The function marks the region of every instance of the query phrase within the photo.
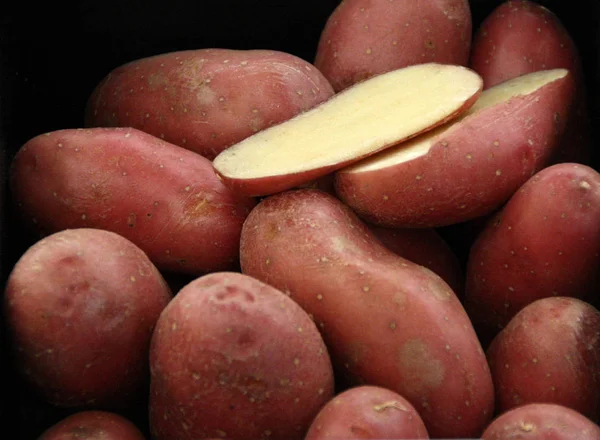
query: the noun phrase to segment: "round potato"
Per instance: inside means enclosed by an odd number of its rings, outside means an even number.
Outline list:
[[[19,260],[9,275],[4,296],[6,321],[10,346],[14,355],[17,369],[31,386],[52,404],[65,407],[87,407],[122,408],[144,394],[149,379],[148,356],[151,335],[158,317],[171,298],[171,291],[156,268],[139,248],[126,239],[112,232],[93,229],[77,229],[58,232],[34,244]]]
[[[228,272],[217,272],[199,278],[182,288],[159,318],[153,338],[150,355],[151,375],[150,404],[150,423],[154,440],[194,440],[207,438],[288,440],[301,439],[319,410],[333,395],[333,374],[330,358],[316,326],[299,305],[277,289],[243,274]]]
[[[103,411],[80,411],[65,418],[49,428],[41,435],[38,440],[145,440],[145,438],[139,429],[129,420],[115,413]]]

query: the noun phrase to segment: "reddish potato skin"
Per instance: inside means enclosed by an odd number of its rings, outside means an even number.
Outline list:
[[[586,164],[590,163],[592,146],[590,120],[586,100],[586,90],[580,56],[577,47],[563,24],[557,16],[542,5],[526,0],[514,0],[502,3],[485,18],[474,37],[469,65],[482,76],[486,89],[504,81],[525,74],[541,70],[557,68],[566,68],[574,75],[576,87],[576,99],[566,127],[564,138],[553,158],[553,162],[577,162]]]
[[[535,175],[524,184],[498,213],[490,219],[475,241],[471,249],[467,266],[465,305],[477,329],[493,334],[505,326],[516,313],[534,300],[551,296],[567,296],[590,300],[597,292],[598,275],[600,268],[600,174],[592,168],[581,164],[563,163],[546,168]]]
[[[351,388],[337,395],[323,407],[311,425],[304,440],[347,439],[428,439],[427,429],[415,408],[401,395],[385,388],[364,385]]]
[[[600,427],[576,411],[559,405],[537,403],[524,405],[504,413],[495,419],[486,429],[482,435],[482,440],[600,440]]]
[[[441,278],[428,269],[405,260],[384,247],[350,209],[332,196],[316,189],[303,189],[277,194],[265,199],[250,213],[243,227],[240,250],[242,271],[287,293],[313,317],[322,333],[337,372],[342,376],[347,376],[349,384],[365,383],[388,388],[404,396],[418,410],[431,437],[470,437],[479,435],[493,414],[493,388],[486,359],[466,313],[457,297]]]
[[[496,392],[496,410],[501,413],[519,405],[538,402],[559,404],[574,409],[596,422],[600,421],[600,321],[600,312],[591,305],[578,299],[565,297],[552,297],[538,300],[523,308],[494,339],[487,352]]]
[[[151,344],[150,425],[154,440],[196,440],[210,437],[234,439],[302,439],[311,422],[323,405],[333,397],[333,373],[330,358],[317,328],[308,315],[293,301],[275,288],[242,274],[218,272],[198,278],[180,290],[159,318]]]
[[[58,232],[36,243],[25,252],[11,271],[6,284],[4,299],[4,316],[16,367],[25,380],[50,403],[64,407],[120,408],[129,405],[143,394],[149,378],[147,359],[151,335],[158,317],[171,298],[171,291],[156,268],[139,248],[124,238],[112,232],[92,229],[77,229]]]
[[[11,190],[16,202],[18,211],[43,234],[65,229],[87,227],[111,230],[129,239],[143,250],[160,270],[196,274],[233,268],[238,264],[239,244],[242,222],[257,201],[231,192],[215,175],[210,161],[194,153],[133,128],[62,129],[37,136],[22,146],[12,162],[11,177]]]
[[[347,204],[364,220],[375,225],[398,228],[440,227],[470,220],[490,213],[501,206],[534,174],[548,165],[564,131],[564,120],[572,103],[573,79],[569,73],[528,95],[515,97],[507,102],[483,109],[458,121],[451,121],[448,129],[434,138],[433,145],[426,154],[406,162],[384,168],[359,172],[343,169],[335,174],[335,189],[339,198]]]
[[[470,7],[468,0],[413,0],[391,1],[363,0],[344,0],[333,12],[327,21],[320,37],[314,64],[330,82],[337,92],[372,76],[396,69],[426,62],[437,62],[443,64],[468,65],[471,42],[472,24]]]
[[[461,300],[464,295],[464,275],[459,261],[453,251],[443,238],[433,228],[413,229],[387,228],[375,226],[369,226],[374,235],[390,250],[400,256],[412,262],[426,267],[441,277],[452,289]]]
[[[283,121],[324,101],[333,95],[333,89],[323,75],[311,64],[291,54],[268,50],[199,49],[167,53],[136,60],[114,69],[101,81],[88,99],[85,118],[86,126],[112,126],[133,127],[200,154],[211,160],[226,148],[267,127]]]
[[[57,423],[44,432],[37,440],[145,440],[145,438],[139,429],[129,420],[115,413],[103,411],[81,411],[67,417]]]

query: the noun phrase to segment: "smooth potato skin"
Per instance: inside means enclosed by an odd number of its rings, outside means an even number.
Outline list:
[[[526,0],[513,0],[502,3],[484,19],[474,36],[469,66],[482,76],[486,89],[504,81],[525,74],[545,69],[562,68],[568,69],[574,75],[576,87],[576,99],[566,127],[564,138],[553,158],[553,163],[574,162],[589,164],[592,152],[591,126],[586,100],[586,86],[579,51],[564,25],[554,13],[538,3]]]
[[[563,406],[551,404],[536,403],[522,406],[506,412],[495,419],[486,429],[482,435],[482,440],[600,440],[600,427],[579,413]]]
[[[421,418],[416,410],[404,397],[390,390],[380,387],[365,385],[351,388],[337,395],[323,407],[313,422],[304,440],[347,439],[428,439],[427,430]]]
[[[176,146],[134,128],[93,128],[60,130],[37,136],[22,146],[13,160],[11,171],[11,189],[17,208],[27,222],[43,233],[50,233],[69,228],[89,227],[110,230],[128,238],[143,250],[159,269],[196,275],[218,270],[233,269],[238,264],[239,244],[242,223],[256,200],[236,194],[223,185],[213,171],[211,162],[195,153]]]
[[[69,416],[65,418],[46,430],[37,440],[145,440],[145,438],[139,429],[129,420],[115,413],[103,411],[81,411]]]
[[[243,227],[240,250],[242,271],[287,293],[313,317],[320,329],[339,374],[348,376],[351,383],[366,383],[389,388],[405,397],[417,408],[431,437],[464,436],[477,436],[491,417],[493,409],[493,390],[487,362],[468,318],[457,297],[443,280],[428,269],[405,260],[384,247],[350,209],[333,197],[319,190],[305,189],[281,193],[265,199],[251,212]]]
[[[590,304],[574,298],[552,297],[538,300],[523,308],[495,338],[487,351],[487,355],[495,385],[497,411],[504,412],[519,405],[538,402],[559,404],[574,409],[597,423],[600,419],[600,323],[600,312]]]
[[[171,298],[171,292],[157,269],[137,246],[115,233],[92,229],[77,229],[58,232],[36,243],[23,254],[9,274],[4,295],[4,315],[10,348],[15,360],[17,369],[27,382],[49,402],[57,406],[68,407],[123,408],[144,394],[149,377],[147,358],[151,335],[158,317]]]
[[[572,103],[573,81],[569,74],[527,95],[515,97],[506,102],[483,109],[455,123],[451,121],[448,130],[442,131],[434,137],[432,146],[426,154],[406,162],[375,170],[357,171],[342,169],[335,174],[335,189],[339,198],[347,204],[364,220],[375,225],[398,228],[417,227],[441,227],[473,219],[490,213],[502,205],[533,175],[547,165],[564,132],[564,120]]]
[[[389,249],[400,256],[414,263],[427,267],[441,277],[452,289],[461,300],[464,296],[464,274],[458,259],[449,245],[433,228],[414,229],[388,228],[369,225],[369,227],[376,237]]]
[[[468,0],[413,0],[391,1],[365,0],[344,0],[333,12],[326,23],[319,41],[314,65],[321,70],[337,92],[372,76],[396,69],[426,62],[436,62],[444,64],[467,65],[470,51],[472,26],[470,6]]]
[[[320,72],[309,63],[291,54],[269,50],[238,50],[213,48],[172,52],[136,60],[114,69],[101,81],[88,99],[85,122],[87,126],[111,126],[134,127],[200,154],[211,160],[224,149],[258,131],[287,119],[333,96],[333,88]]]
[[[472,246],[468,259],[465,305],[477,328],[481,327],[492,333],[504,327],[515,314],[525,306],[537,299],[552,296],[567,296],[590,300],[596,295],[600,268],[600,174],[592,168],[580,164],[562,163],[543,169],[526,182],[497,214],[490,219]]]
[[[152,341],[150,360],[152,376],[150,391],[150,425],[154,440],[194,440],[207,438],[250,439],[301,439],[321,407],[333,396],[333,373],[330,359],[320,334],[308,315],[293,301],[277,289],[243,274],[218,272],[198,278],[180,290],[159,319]]]

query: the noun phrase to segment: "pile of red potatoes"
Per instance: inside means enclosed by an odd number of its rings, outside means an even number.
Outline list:
[[[10,164],[9,187],[12,214],[31,241],[7,276],[2,305],[7,358],[27,398],[55,411],[38,433],[40,440],[90,439],[121,440],[442,439],[446,438],[600,440],[600,175],[592,162],[594,146],[586,80],[578,47],[557,14],[530,0],[505,1],[475,27],[468,0],[343,0],[325,22],[312,60],[269,48],[203,48],[166,52],[115,65],[81,103],[83,125],[39,133],[21,145]]]

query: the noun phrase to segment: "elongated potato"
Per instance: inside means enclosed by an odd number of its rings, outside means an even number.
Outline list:
[[[140,247],[161,270],[197,274],[234,267],[238,264],[239,244],[242,223],[249,211],[255,204],[255,200],[236,194],[223,185],[214,173],[210,161],[196,154],[133,128],[62,129],[37,136],[23,145],[13,160],[11,172],[11,190],[20,212],[27,223],[32,224],[44,234],[68,228],[89,227],[110,230],[127,238]]]
[[[453,251],[443,238],[433,228],[411,229],[388,228],[373,226],[369,226],[370,229],[381,242],[389,249],[403,258],[426,267],[441,277],[452,289],[461,300],[464,295],[464,275],[459,261]]]
[[[484,91],[474,105],[460,117],[441,127],[338,171],[335,177],[335,188],[338,196],[368,222],[389,227],[438,227],[466,221],[487,214],[500,207],[528,178],[547,165],[564,132],[564,121],[568,114],[572,102],[573,80],[565,69],[555,69],[525,75]]]
[[[403,397],[397,393],[382,387],[364,385],[351,388],[337,395],[324,406],[312,423],[304,440],[349,439],[428,439],[427,429],[415,408]]]
[[[477,329],[493,333],[504,327],[517,312],[536,299],[552,296],[567,296],[590,300],[597,295],[600,267],[600,174],[592,168],[578,164],[565,163],[553,165],[539,172],[530,179],[515,193],[504,207],[489,221],[472,246],[467,267],[465,305]]]
[[[141,431],[131,421],[116,413],[101,411],[80,411],[64,418],[46,430],[37,440],[142,440],[146,440]]]
[[[596,422],[600,421],[600,321],[600,312],[590,304],[575,298],[561,297],[551,297],[537,300],[523,308],[494,339],[487,352],[495,387],[497,412],[503,412],[520,405],[531,403],[550,403],[563,405],[577,411]]]
[[[488,426],[482,435],[482,440],[512,440],[519,439],[528,440],[541,439],[564,440],[600,440],[600,427],[596,424],[578,412],[560,405],[536,403],[521,406],[500,415]]]
[[[114,69],[99,83],[89,98],[86,110],[85,126],[112,126],[133,127],[200,154],[211,160],[227,147],[267,127],[285,120],[316,105],[333,95],[333,89],[323,75],[307,61],[287,53],[268,50],[237,50],[216,48],[172,52],[136,60]]]
[[[264,130],[249,137],[219,154],[213,162],[214,168],[228,186],[239,192],[254,196],[271,194],[296,187],[317,179],[345,166],[442,124],[458,116],[472,106],[479,96],[482,84],[479,76],[465,67],[428,63],[396,70],[370,79],[352,87],[310,110],[282,123]]]
[[[475,33],[469,65],[482,76],[486,89],[500,83],[525,74],[547,69],[562,68],[569,70],[574,77],[576,86],[574,108],[570,113],[563,138],[553,158],[553,162],[578,162],[586,164],[590,162],[592,149],[591,128],[589,111],[587,107],[586,86],[579,51],[569,33],[557,15],[539,3],[526,0],[512,0],[503,2],[485,18]]]
[[[151,376],[150,393],[150,426],[154,440],[196,440],[205,438],[292,440],[302,440],[310,424],[322,406],[333,397],[333,374],[331,362],[321,335],[307,313],[280,291],[246,275],[236,273],[218,272],[201,277],[182,288],[160,316],[152,340],[150,355]]]
[[[333,197],[319,190],[305,189],[281,193],[264,199],[248,216],[242,231],[240,258],[243,272],[278,288],[287,293],[313,317],[320,329],[339,374],[347,376],[351,384],[364,383],[385,387],[402,395],[417,409],[432,437],[476,437],[493,416],[493,388],[486,359],[467,314],[456,296],[445,282],[430,270],[401,258],[383,246],[349,208]]]
[[[326,22],[318,44],[315,62],[316,67],[322,71],[337,92],[369,77],[395,69],[428,62],[435,62],[445,64],[464,65],[468,63],[471,41],[472,26],[470,6],[468,0],[402,0],[394,1],[344,0],[333,12]]]
[[[146,394],[146,387],[149,380],[148,356],[151,336],[158,317],[171,299],[171,292],[161,275],[142,250],[126,239],[112,232],[86,228],[58,232],[37,242],[22,255],[8,277],[4,295],[4,314],[9,342],[17,370],[28,384],[47,401],[57,406],[67,407],[124,408]]]

